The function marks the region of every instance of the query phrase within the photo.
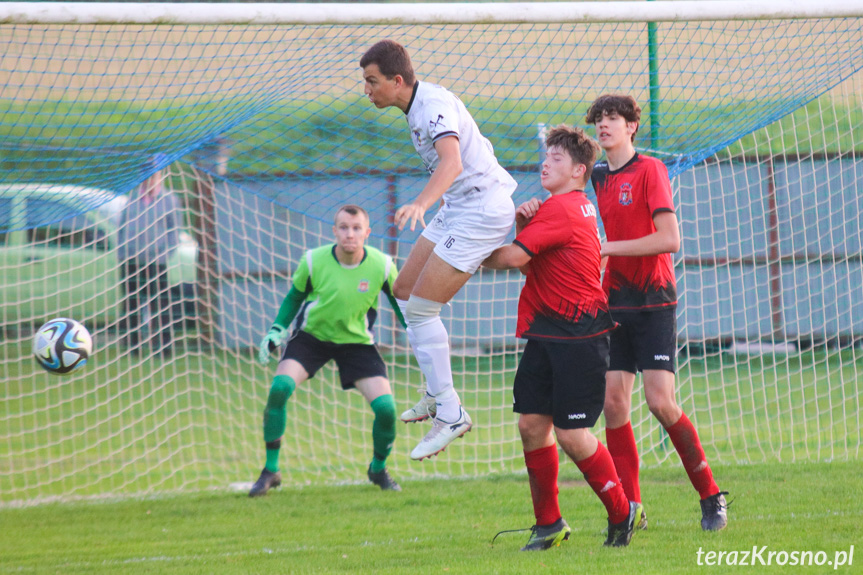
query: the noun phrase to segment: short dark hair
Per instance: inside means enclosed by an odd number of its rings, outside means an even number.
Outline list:
[[[364,216],[367,223],[370,223],[370,220],[368,212],[360,206],[353,204],[347,204],[340,207],[336,212],[334,219],[334,225],[337,220],[339,213],[345,212],[353,216],[361,214]]]
[[[366,51],[360,61],[360,65],[363,69],[372,64],[376,64],[386,78],[391,79],[398,75],[402,76],[406,86],[413,86],[415,82],[415,76],[410,57],[404,46],[392,40],[386,39],[378,42]]]
[[[599,122],[603,115],[607,115],[616,114],[622,117],[628,122],[634,122],[640,125],[640,118],[641,110],[636,101],[632,96],[620,94],[606,94],[599,97],[593,102],[586,115],[586,122],[594,125]],[[638,127],[637,125],[636,130],[631,139],[634,142]]]
[[[599,145],[581,129],[562,124],[548,130],[546,138],[546,148],[558,147],[566,151],[574,163],[585,165],[585,181],[589,181],[600,149]]]

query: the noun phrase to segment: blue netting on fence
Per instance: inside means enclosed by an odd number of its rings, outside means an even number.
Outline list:
[[[364,98],[359,59],[366,48],[382,37],[394,38],[409,47],[419,79],[444,85],[463,98],[506,167],[531,166],[538,162],[537,125],[561,123],[582,124],[590,101],[603,92],[634,94],[644,108],[637,146],[665,159],[673,177],[744,136],[794,111],[863,67],[863,19],[666,23],[657,24],[655,74],[650,73],[647,24],[461,25],[429,26],[0,26],[0,184],[73,184],[127,194],[157,169],[182,159],[207,171],[227,146],[230,156],[226,178],[239,187],[248,176],[271,182],[255,192],[298,211],[316,202],[314,185],[295,187],[284,182],[343,174],[400,174],[421,169],[399,110],[378,111]],[[42,225],[70,215],[44,210],[38,223],[11,213],[0,219],[0,232]],[[371,209],[381,208],[388,198],[380,194],[362,200]],[[93,209],[92,203],[81,202],[80,211]]]

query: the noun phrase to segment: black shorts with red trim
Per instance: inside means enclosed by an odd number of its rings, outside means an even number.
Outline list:
[[[515,413],[551,415],[555,426],[562,429],[591,428],[596,422],[603,409],[605,396],[605,377],[608,367],[609,335],[599,336],[569,343],[562,343],[532,339],[528,340],[518,366],[513,389],[514,403],[513,409]]]
[[[357,380],[373,377],[387,377],[386,366],[375,345],[363,344],[339,344],[320,340],[304,331],[297,331],[288,342],[281,360],[293,359],[302,365],[311,378],[325,364],[331,360],[335,360],[339,373],[342,389],[353,389]]]
[[[629,311],[613,310],[612,317],[620,326],[611,334],[610,364],[609,370],[635,373],[646,370],[663,370],[675,373],[677,341],[676,305],[659,308]]]

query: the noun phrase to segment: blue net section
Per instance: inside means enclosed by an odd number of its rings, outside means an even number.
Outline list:
[[[637,147],[663,158],[674,177],[742,137],[798,109],[863,67],[863,19],[737,22],[663,23],[656,25],[654,74],[651,70],[647,24],[520,25],[199,27],[195,26],[2,26],[0,58],[0,184],[78,185],[125,195],[159,169],[181,159],[214,177],[313,218],[327,219],[344,194],[320,194],[320,180],[337,175],[421,175],[421,164],[412,147],[399,110],[378,111],[364,98],[359,58],[379,38],[393,38],[409,48],[419,79],[447,86],[464,100],[505,166],[515,172],[532,170],[539,160],[538,124],[582,124],[590,101],[604,92],[632,93],[644,108]],[[47,224],[71,215],[45,209],[37,219],[9,212],[0,217],[0,233]],[[388,210],[388,194],[356,191],[369,210]],[[95,208],[91,199],[72,204],[82,212]],[[227,168],[214,168],[227,153]]]

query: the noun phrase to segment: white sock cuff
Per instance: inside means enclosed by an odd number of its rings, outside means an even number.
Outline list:
[[[441,303],[411,295],[403,311],[404,318],[410,327],[417,327],[439,317],[443,304]]]
[[[396,298],[396,302],[404,318],[406,315],[406,311],[408,303],[408,300],[404,300]]]

